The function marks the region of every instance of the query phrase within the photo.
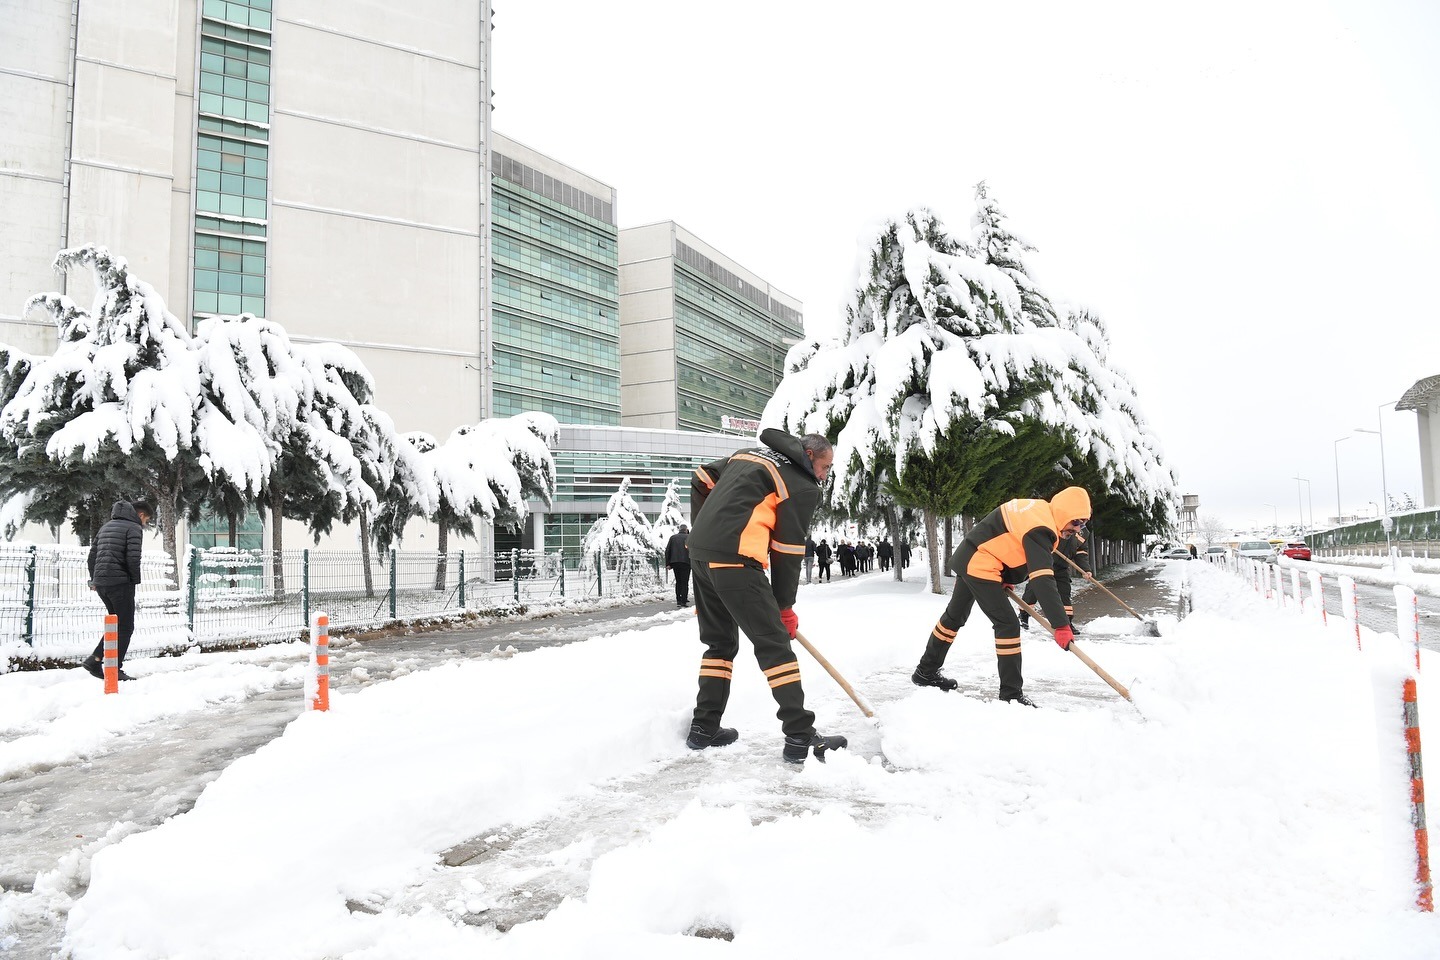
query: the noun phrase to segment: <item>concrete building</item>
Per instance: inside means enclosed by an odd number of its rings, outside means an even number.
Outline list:
[[[621,421],[617,232],[614,188],[497,133],[492,140],[493,359],[492,382],[494,416],[508,416],[531,409],[549,413],[565,424],[619,425]]]
[[[802,335],[802,305],[673,222],[669,221],[620,230],[621,380],[623,423],[628,426],[712,432],[734,426],[753,435],[753,427],[782,377],[785,352]]]
[[[55,276],[50,265],[60,249],[96,242],[123,256],[183,320],[247,312],[278,322],[298,342],[335,341],[352,349],[374,377],[377,403],[402,431],[425,430],[442,442],[459,425],[527,410],[545,410],[566,425],[557,459],[562,484],[553,514],[520,537],[498,536],[495,545],[575,545],[624,475],[646,510],[657,511],[669,479],[687,479],[694,465],[752,442],[757,417],[781,377],[786,341],[801,336],[800,304],[672,222],[619,231],[615,188],[490,130],[490,4],[456,0],[416,0],[401,7],[329,0],[30,0],[7,5],[0,33],[0,341],[42,356],[56,349],[51,322],[23,315],[28,297],[56,289],[89,306],[88,279]],[[223,524],[201,524],[186,531],[197,546],[228,542]],[[251,516],[235,545],[258,548],[268,537]],[[350,549],[355,532],[339,530],[321,546]],[[301,525],[287,523],[286,547],[307,545]]]
[[[1395,410],[1412,410],[1416,412],[1422,481],[1422,506],[1431,507],[1440,506],[1440,375],[1423,378],[1412,385],[1395,405]]]
[[[299,342],[331,340],[352,348],[375,377],[378,401],[400,428],[439,434],[488,414],[481,371],[490,355],[485,257],[489,231],[489,4],[449,0],[415,0],[403,7],[314,0],[238,0],[29,0],[7,5],[0,37],[0,127],[6,134],[0,173],[0,341],[43,355],[54,350],[54,328],[21,314],[30,295],[58,289],[87,306],[94,292],[51,272],[57,250],[94,242],[125,258],[181,318],[247,311],[277,321]]]

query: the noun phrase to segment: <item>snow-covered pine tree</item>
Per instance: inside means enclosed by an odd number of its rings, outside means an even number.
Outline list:
[[[678,480],[671,480],[667,487],[659,515],[651,526],[652,544],[657,551],[663,554],[671,537],[678,532],[680,525],[687,522],[680,494],[680,485]]]
[[[649,521],[629,493],[631,478],[626,476],[607,504],[605,514],[596,520],[584,537],[582,549],[586,563],[600,563],[603,557],[610,556],[651,559],[656,553],[651,537]]]
[[[175,560],[177,520],[187,507],[186,492],[219,475],[235,477],[242,485],[256,469],[262,469],[267,450],[263,436],[246,420],[235,421],[203,388],[200,358],[185,327],[168,310],[161,295],[130,271],[125,260],[94,244],[62,251],[55,260],[57,271],[82,266],[92,271],[99,292],[88,314],[56,294],[32,299],[32,306],[48,311],[57,322],[60,342],[53,357],[34,360],[27,376],[0,414],[0,429],[9,444],[50,461],[63,487],[34,474],[29,519],[52,522],[59,509],[108,514],[106,500],[143,494],[154,501],[167,553]]]
[[[1125,410],[1133,410],[1133,389],[1096,355],[1088,339],[1095,331],[1039,326],[1026,315],[1021,288],[1010,274],[952,235],[932,212],[921,208],[875,229],[843,338],[827,343],[811,341],[794,346],[787,357],[787,374],[762,416],[762,423],[798,433],[821,432],[835,439],[832,498],[841,503],[860,502],[873,487],[870,478],[887,469],[897,502],[922,509],[933,590],[940,592],[939,519],[994,509],[994,476],[1019,487],[1004,500],[1057,478],[1058,464],[1018,454],[1018,446],[1044,445],[1055,432],[1084,457],[1092,454],[1106,477],[1146,495],[1173,491],[1173,481],[1159,464],[1157,447]],[[1035,476],[1016,476],[1016,464],[1033,466]]]
[[[1036,248],[1012,232],[1006,216],[991,195],[984,180],[975,186],[976,209],[972,216],[970,245],[985,261],[1003,271],[1015,285],[1020,297],[1020,308],[1023,315],[1037,326],[1055,326],[1058,322],[1056,310],[1048,297],[1032,279],[1024,260],[1024,253],[1034,252]]]

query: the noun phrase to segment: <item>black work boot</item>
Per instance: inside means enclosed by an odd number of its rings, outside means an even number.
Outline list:
[[[943,675],[937,670],[932,673],[928,673],[918,666],[912,675],[912,682],[919,686],[934,687],[947,692],[956,690],[959,682]]]
[[[1022,611],[1019,615],[1019,622],[1022,630],[1028,630],[1029,628],[1030,619],[1029,614]]]
[[[849,743],[845,737],[838,735],[826,736],[814,733],[806,735],[792,735],[786,737],[783,752],[785,762],[793,764],[804,764],[812,747],[817,760],[825,763],[825,751],[843,748]]]
[[[720,728],[713,733],[707,732],[697,725],[692,725],[686,741],[686,746],[693,750],[701,750],[712,746],[716,747],[730,745],[738,740],[738,731],[734,728]]]
[[[104,679],[104,672],[101,664],[95,657],[89,656],[82,662],[81,667],[93,676],[100,679]]]
[[[1038,708],[1038,705],[1032,701],[1024,694],[1018,694],[1009,696],[1002,694],[999,698],[1002,702],[1015,703],[1034,708]]]

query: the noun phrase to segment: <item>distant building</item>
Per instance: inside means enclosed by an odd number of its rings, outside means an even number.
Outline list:
[[[750,434],[783,375],[783,363],[788,347],[803,334],[801,304],[676,224],[668,221],[620,230],[622,422],[628,426],[707,432],[731,429]]]
[[[1440,454],[1440,374],[1417,381],[1406,391],[1395,405],[1395,410],[1413,410],[1417,415],[1417,422],[1422,484],[1422,506],[1431,507],[1440,506]]]

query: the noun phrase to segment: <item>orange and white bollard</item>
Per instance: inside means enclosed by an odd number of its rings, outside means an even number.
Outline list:
[[[104,635],[103,668],[104,686],[102,691],[106,694],[113,694],[118,693],[119,672],[118,661],[118,616],[113,614],[107,614],[104,619]]]
[[[1415,678],[1406,678],[1403,687],[1405,737],[1410,775],[1411,818],[1417,860],[1416,873],[1417,893],[1416,904],[1422,911],[1433,912],[1433,889],[1428,859],[1428,835],[1424,799],[1423,771],[1416,685]]]
[[[311,709],[318,711],[329,711],[329,682],[328,615],[320,614],[315,617],[312,629],[312,638],[315,653],[316,679],[315,695],[311,702]]]

